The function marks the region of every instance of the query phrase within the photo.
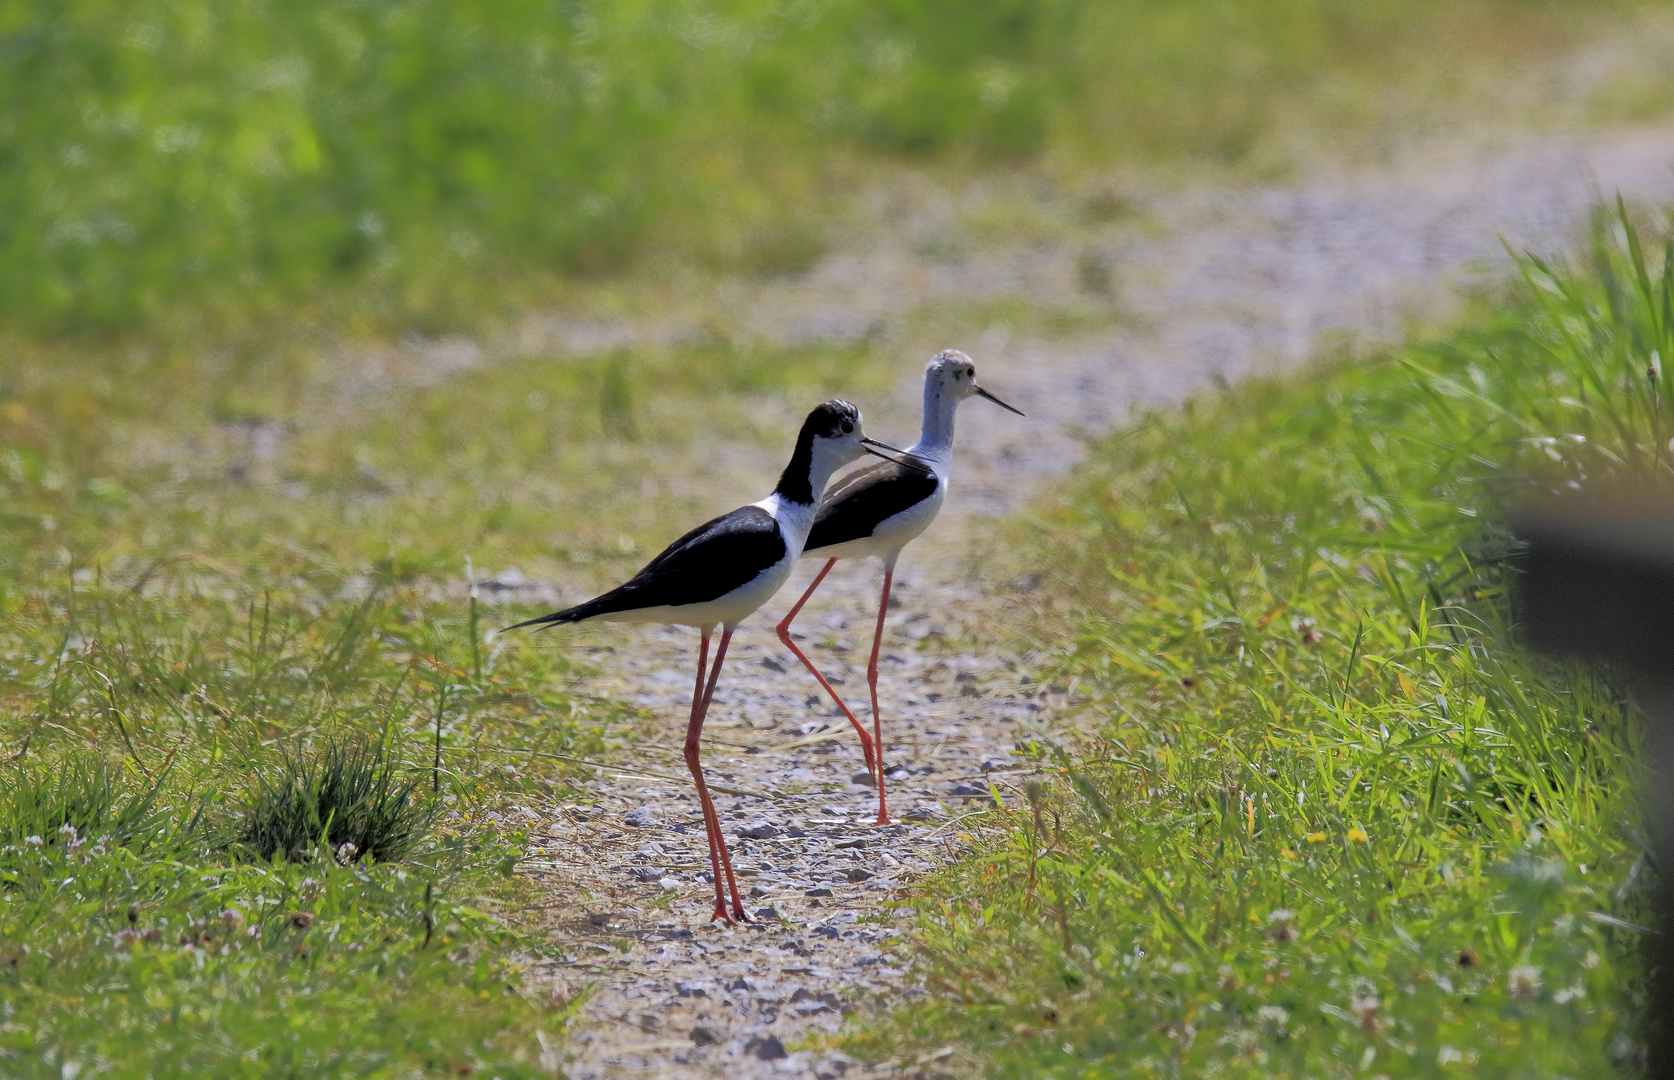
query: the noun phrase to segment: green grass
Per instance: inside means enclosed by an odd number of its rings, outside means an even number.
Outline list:
[[[520,966],[552,948],[523,918],[521,806],[545,803],[571,789],[555,755],[596,754],[622,711],[573,689],[590,668],[569,650],[487,640],[499,617],[464,598],[464,558],[493,548],[471,524],[500,514],[526,556],[551,558],[552,520],[510,510],[519,473],[494,467],[496,454],[543,423],[478,423],[469,437],[447,427],[462,415],[396,432],[386,409],[408,409],[415,396],[394,392],[362,409],[310,400],[279,376],[157,379],[112,365],[104,375],[44,364],[25,369],[5,403],[0,469],[0,958],[0,1073],[59,1076],[69,1063],[138,1077],[146,1068],[199,1075],[402,1074],[484,1067],[505,1076],[552,1072],[541,1039],[556,1047],[569,1007],[522,980]],[[252,413],[225,420],[215,405],[232,396],[291,432],[269,460],[238,449]],[[453,405],[473,417],[506,416],[532,389],[482,379],[476,396],[456,392]],[[535,472],[547,452],[572,452],[582,430],[516,459]]]
[[[21,578],[50,569],[142,573],[154,563],[192,572],[220,569],[253,585],[297,573],[463,582],[466,558],[486,574],[517,564],[530,575],[585,568],[599,580],[640,566],[642,549],[693,517],[771,486],[779,455],[810,405],[840,392],[863,400],[891,384],[894,358],[875,346],[774,349],[700,343],[665,352],[629,352],[589,359],[532,355],[488,359],[477,369],[436,377],[408,368],[364,380],[336,351],[304,347],[238,356],[37,348],[19,349],[0,386],[0,565]],[[762,448],[764,460],[707,460],[675,473],[652,463],[722,439]],[[663,489],[645,487],[651,475],[662,475]]]
[[[453,327],[549,300],[575,280],[671,257],[717,267],[772,272],[808,265],[849,207],[845,193],[901,166],[973,172],[1040,166],[1061,180],[1122,167],[1281,168],[1298,133],[1312,132],[1340,150],[1431,122],[1440,102],[1487,108],[1478,80],[1542,65],[1580,38],[1625,27],[1636,5],[1506,0],[1196,0],[1089,4],[1067,0],[1010,0],[973,7],[940,0],[554,4],[523,0],[243,3],[84,0],[45,6],[14,0],[0,7],[0,96],[8,103],[0,141],[0,324],[44,335],[208,331],[213,339],[262,337],[275,320],[374,330]],[[1632,88],[1635,115],[1656,114],[1670,96],[1655,80]]]
[[[515,807],[566,790],[567,780],[543,754],[593,752],[614,709],[570,693],[574,668],[561,653],[492,649],[472,633],[471,612],[430,600],[417,587],[347,581],[311,560],[265,568],[278,579],[254,583],[224,569],[164,554],[116,573],[73,570],[5,580],[0,637],[0,956],[0,1072],[56,1077],[72,1067],[125,1075],[397,1075],[491,1066],[503,1076],[549,1074],[539,1039],[561,1033],[566,1006],[521,983],[520,964],[551,947],[523,926],[514,867],[526,844]]]
[[[206,856],[190,835],[161,831],[127,843],[66,829],[0,850],[0,940],[4,940],[0,1066],[9,1077],[55,1077],[92,1070],[110,1076],[201,1075],[227,1076],[459,1074],[486,1067],[506,1077],[553,1074],[540,1040],[559,1033],[567,1016],[563,1006],[521,993],[513,953],[536,945],[487,912],[463,884],[471,879],[463,866],[488,852],[475,843],[407,865],[341,866],[325,857],[310,865],[223,862]]]
[[[1041,674],[1085,700],[1087,737],[1034,748],[1061,783],[1031,790],[1032,805],[976,823],[977,854],[925,888],[915,902],[929,996],[850,1044],[858,1053],[914,1059],[945,1044],[958,1048],[948,1067],[998,1076],[1611,1076],[1631,1065],[1640,979],[1636,951],[1645,873],[1639,827],[1640,731],[1620,691],[1587,671],[1545,663],[1516,649],[1507,625],[1508,507],[1519,497],[1581,479],[1638,478],[1674,486],[1674,377],[1657,358],[1674,355],[1674,250],[1644,254],[1621,221],[1602,221],[1594,267],[1562,270],[1528,259],[1526,287],[1445,342],[1388,359],[1233,389],[1103,442],[1041,528],[1039,552],[1060,573],[1059,609],[1073,640]]]

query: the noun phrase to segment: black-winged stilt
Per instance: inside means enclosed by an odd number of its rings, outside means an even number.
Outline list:
[[[718,819],[699,762],[699,737],[730,640],[737,624],[767,601],[787,580],[814,523],[818,500],[834,471],[865,453],[904,452],[862,436],[860,411],[847,401],[833,400],[816,407],[804,422],[793,454],[772,495],[711,520],[678,539],[623,585],[584,603],[506,628],[600,621],[672,623],[697,627],[701,633],[694,696],[683,753],[700,797],[716,888],[715,919],[747,921]],[[717,625],[723,627],[712,666],[708,665],[709,638]],[[730,892],[732,915],[728,915],[724,888]]]
[[[879,790],[879,824],[889,824],[882,766],[882,746],[877,689],[879,648],[896,562],[904,546],[925,531],[940,510],[950,473],[955,414],[959,402],[975,394],[1019,415],[1025,415],[976,384],[974,364],[967,355],[954,349],[938,353],[926,367],[921,440],[906,451],[907,461],[887,460],[856,470],[838,481],[823,498],[802,555],[828,559],[811,584],[776,628],[779,637],[817,679],[859,733],[867,763]],[[879,556],[884,564],[883,586],[867,673],[873,716],[873,734],[869,733],[789,634],[791,623],[839,558]]]

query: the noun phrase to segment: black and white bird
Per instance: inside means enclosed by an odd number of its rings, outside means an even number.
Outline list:
[[[840,479],[824,496],[801,556],[828,560],[776,629],[780,639],[808,668],[859,733],[869,770],[875,778],[879,797],[878,825],[889,824],[881,759],[882,745],[877,688],[879,647],[896,563],[903,548],[926,530],[940,511],[950,476],[955,415],[958,405],[969,396],[980,396],[1020,416],[1025,415],[975,383],[975,366],[967,355],[954,349],[938,353],[926,367],[921,439],[905,452],[906,461],[890,459],[857,470]],[[867,674],[871,697],[874,731],[869,733],[789,634],[791,623],[839,559],[878,556],[884,563],[884,580]]]
[[[696,682],[683,754],[700,795],[716,889],[714,919],[747,921],[717,815],[699,761],[699,737],[731,637],[737,625],[769,599],[788,579],[813,525],[819,499],[833,472],[868,452],[883,457],[905,453],[863,436],[860,410],[846,401],[832,400],[815,407],[804,422],[792,456],[772,495],[704,523],[674,542],[626,583],[582,604],[517,624],[507,629],[594,621],[653,622],[695,626],[701,631]],[[708,664],[709,639],[717,624],[722,630],[712,665]]]

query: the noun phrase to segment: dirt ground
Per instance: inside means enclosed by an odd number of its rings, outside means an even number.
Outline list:
[[[1505,275],[1508,248],[1572,252],[1601,196],[1659,205],[1674,203],[1674,126],[1587,136],[1552,136],[1426,152],[1376,172],[1325,172],[1289,186],[1129,193],[1117,219],[1043,240],[940,244],[956,208],[910,216],[793,278],[718,285],[745,332],[783,342],[882,334],[939,305],[954,313],[997,302],[1083,312],[1070,331],[1045,334],[987,318],[942,343],[971,353],[983,382],[1030,415],[1023,421],[976,399],[961,408],[957,471],[941,521],[905,554],[886,633],[880,685],[893,827],[872,827],[875,802],[855,735],[771,631],[817,568],[807,563],[775,601],[743,624],[724,670],[705,733],[708,776],[734,790],[717,804],[757,925],[713,927],[702,821],[678,752],[697,635],[683,630],[587,630],[606,675],[588,689],[642,704],[668,723],[571,805],[538,809],[527,870],[552,900],[549,913],[568,958],[539,972],[563,992],[591,991],[571,1034],[571,1077],[857,1076],[870,1071],[838,1054],[798,1045],[840,1026],[846,1013],[913,992],[903,919],[884,903],[961,850],[961,817],[998,799],[1014,805],[1029,774],[1011,750],[1065,711],[1062,689],[1026,683],[1027,660],[996,649],[984,628],[1029,576],[994,577],[979,561],[986,522],[1024,507],[1078,461],[1087,437],[1223,381],[1298,365],[1345,342],[1360,353],[1447,318],[1465,290]],[[881,571],[871,562],[840,565],[798,622],[808,649],[864,718],[865,666]],[[678,325],[552,320],[532,321],[525,334],[576,352],[679,335]],[[914,436],[925,350],[902,358],[900,385],[891,400],[867,404],[867,431],[894,442]],[[581,583],[551,582],[545,588],[578,600]]]

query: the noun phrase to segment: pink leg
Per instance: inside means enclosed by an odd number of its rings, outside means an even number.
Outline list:
[[[730,862],[730,857],[717,815],[715,821],[715,832],[719,849],[721,862],[732,901],[734,917],[739,921],[752,922],[743,907]],[[735,626],[725,627],[716,655],[705,694],[703,710],[706,718],[718,679],[720,666]]]
[[[884,580],[872,651],[867,672],[871,698],[875,737],[878,754],[878,766],[876,773],[879,798],[879,812],[876,825],[886,825],[891,823],[886,807],[882,755],[881,721],[877,691],[879,649],[891,590],[893,567],[892,563],[886,563]]]
[[[881,782],[881,772],[877,767],[872,738],[864,726],[837,694],[823,675],[793,641],[790,634],[791,623],[838,560],[832,557],[827,562],[802,596],[776,628],[779,639],[803,664],[811,672],[822,687],[838,706],[859,735],[868,769]]]
[[[729,924],[735,920],[748,922],[735,881],[719,820],[704,780],[699,758],[699,740],[703,724],[734,628],[726,625],[723,630],[709,674],[707,688],[698,696],[694,696],[694,707],[684,748],[684,755],[697,787],[709,837],[711,861],[716,885],[716,907],[712,919],[719,919]],[[724,888],[731,891],[732,915],[728,914]]]
[[[708,670],[707,660],[711,631],[706,628],[701,630],[701,637],[696,680],[689,723],[686,756],[698,786],[713,877],[717,890],[717,906],[720,911],[720,884],[722,877],[717,851],[717,831],[712,819],[712,808],[696,762],[696,742],[706,711],[705,687]]]

